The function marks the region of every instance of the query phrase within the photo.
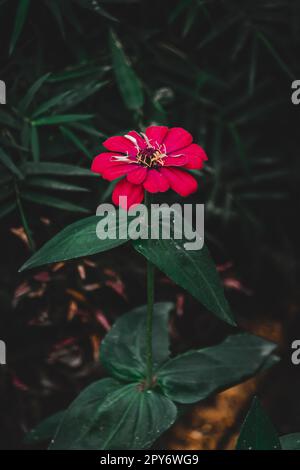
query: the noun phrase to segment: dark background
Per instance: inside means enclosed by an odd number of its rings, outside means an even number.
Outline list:
[[[199,193],[188,200],[206,204],[206,239],[223,279],[227,296],[242,328],[278,342],[283,361],[261,380],[195,407],[166,437],[169,448],[230,448],[253,393],[258,393],[280,434],[300,431],[300,369],[290,363],[291,341],[300,338],[298,274],[299,270],[298,196],[299,176],[299,108],[291,103],[291,82],[300,77],[300,5],[298,0],[179,0],[147,1],[31,0],[26,14],[16,8],[23,2],[1,0],[0,5],[0,78],[7,84],[7,104],[0,107],[0,149],[5,152],[6,160],[0,159],[0,218],[1,252],[0,275],[0,338],[7,343],[7,366],[0,366],[0,448],[23,448],[24,433],[49,415],[66,407],[84,385],[105,374],[98,361],[98,349],[105,332],[117,317],[134,306],[145,303],[145,262],[127,246],[95,257],[18,274],[17,270],[30,255],[30,245],[39,247],[62,228],[83,216],[82,211],[93,214],[100,202],[110,200],[112,186],[99,178],[71,176],[61,173],[43,176],[42,181],[23,169],[34,161],[66,163],[89,169],[92,157],[101,151],[101,142],[108,136],[156,123],[187,128],[206,150],[209,160],[199,178]],[[170,323],[174,352],[215,343],[232,331],[229,327],[213,317],[200,305],[161,274],[157,273],[156,300],[175,300],[176,307]],[[118,88],[112,63],[108,34],[112,28],[118,37],[142,86],[145,101],[141,109],[129,110]],[[60,125],[45,125],[37,128],[37,137],[33,132],[34,113],[44,103],[43,117],[71,114],[93,114],[89,120],[72,120]],[[22,100],[29,88],[41,77],[49,73],[25,112]],[[86,192],[66,188],[66,183],[86,188]],[[167,193],[167,202],[176,201],[176,195]],[[224,422],[224,413],[228,418],[229,408],[233,418]],[[25,177],[21,180],[15,168],[21,170]]]

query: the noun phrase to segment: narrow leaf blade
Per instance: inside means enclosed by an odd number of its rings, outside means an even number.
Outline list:
[[[30,0],[19,0],[15,21],[13,32],[10,44],[9,52],[10,56],[14,50],[19,37],[22,31],[25,22],[27,17],[30,4]]]
[[[8,156],[4,150],[0,148],[0,163],[1,163],[14,174],[18,177],[18,178],[23,179],[23,175],[22,173],[14,163],[10,157]]]
[[[127,107],[131,110],[138,110],[143,106],[144,98],[142,88],[139,80],[131,66],[123,50],[123,48],[119,40],[114,31],[111,31],[109,40],[112,57],[114,71],[120,92]]]

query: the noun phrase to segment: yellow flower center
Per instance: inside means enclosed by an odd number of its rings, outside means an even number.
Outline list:
[[[160,152],[160,151],[153,148],[147,148],[139,151],[136,158],[138,163],[149,168],[151,168],[164,165],[164,164],[163,160],[166,155]]]

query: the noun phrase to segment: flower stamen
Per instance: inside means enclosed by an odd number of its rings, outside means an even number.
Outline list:
[[[158,166],[162,166],[164,165],[164,161],[162,160],[167,156],[159,150],[155,149],[151,147],[152,148],[147,148],[140,151],[137,155],[137,163],[141,164],[146,167],[151,168]]]

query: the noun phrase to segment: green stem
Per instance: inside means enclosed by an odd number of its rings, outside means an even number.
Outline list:
[[[154,294],[154,268],[153,264],[149,261],[147,261],[147,329],[146,333],[147,337],[146,336],[147,344],[147,363],[146,384],[147,388],[151,388],[153,377],[153,362],[152,347],[153,325],[153,316]]]
[[[154,295],[154,266],[151,262],[147,260],[147,315],[146,338],[146,346],[147,350],[146,363],[146,388],[151,388],[153,381],[153,356],[152,352],[153,346],[152,342],[153,332],[153,317]],[[148,219],[150,216],[150,208],[151,204],[150,195],[146,193],[145,199],[145,203],[147,207],[148,211]]]
[[[29,245],[29,249],[33,252],[35,251],[35,244],[33,239],[31,235],[31,231],[27,221],[23,207],[20,196],[19,189],[15,184],[15,189],[17,206],[19,211],[24,230],[26,234],[28,241]]]

